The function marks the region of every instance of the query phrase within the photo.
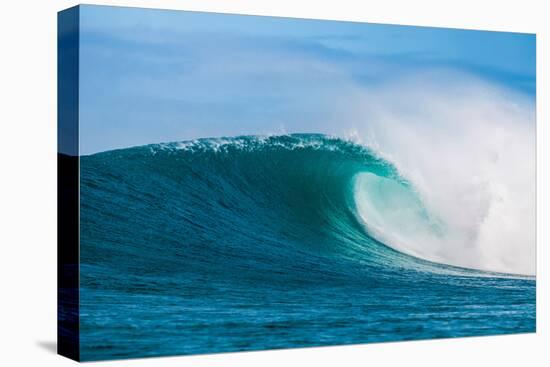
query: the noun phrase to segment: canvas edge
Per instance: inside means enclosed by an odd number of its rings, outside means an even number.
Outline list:
[[[80,7],[76,6],[62,11],[57,14],[57,50],[58,54],[57,71],[58,148],[57,157],[57,204],[58,208],[57,221],[58,240],[57,242],[57,354],[80,362],[80,334],[79,253],[79,100],[79,31]]]

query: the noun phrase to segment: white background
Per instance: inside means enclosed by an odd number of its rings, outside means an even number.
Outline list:
[[[44,1],[5,1],[0,4],[0,139],[0,354],[0,366],[44,366],[69,365],[75,363],[55,354],[56,326],[56,12],[78,3],[73,1],[48,0]],[[545,125],[548,97],[549,10],[544,9],[544,1],[508,1],[469,0],[359,1],[337,0],[325,3],[294,0],[254,0],[129,1],[98,1],[102,4],[150,7],[372,22],[514,31],[537,33],[538,209],[537,334],[333,347],[151,359],[98,363],[94,365],[135,366],[222,366],[340,365],[477,366],[534,366],[550,364],[550,311],[548,271],[550,260],[543,248],[547,243],[548,195],[544,195],[543,186],[548,184],[548,170],[543,167],[548,157],[548,129]]]

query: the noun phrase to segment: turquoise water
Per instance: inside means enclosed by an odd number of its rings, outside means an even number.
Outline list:
[[[241,137],[143,146],[85,156],[80,158],[81,172],[81,279],[81,359],[89,360],[300,347],[436,338],[535,332],[535,278],[485,272],[434,263],[395,250],[391,243],[381,243],[379,230],[390,228],[402,237],[444,234],[445,226],[425,208],[413,185],[402,178],[396,168],[364,147],[342,140],[321,135],[293,135],[270,137]]]

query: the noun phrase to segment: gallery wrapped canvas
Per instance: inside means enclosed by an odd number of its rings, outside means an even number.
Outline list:
[[[535,332],[535,35],[527,34],[240,15],[81,5],[58,13],[58,348],[61,355],[82,361],[257,350]]]

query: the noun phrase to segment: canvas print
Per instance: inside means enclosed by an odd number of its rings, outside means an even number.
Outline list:
[[[59,313],[58,353],[82,361],[291,348],[536,332],[535,168],[536,110],[535,34],[529,34],[257,16],[82,5],[59,12],[58,110],[59,114]]]

